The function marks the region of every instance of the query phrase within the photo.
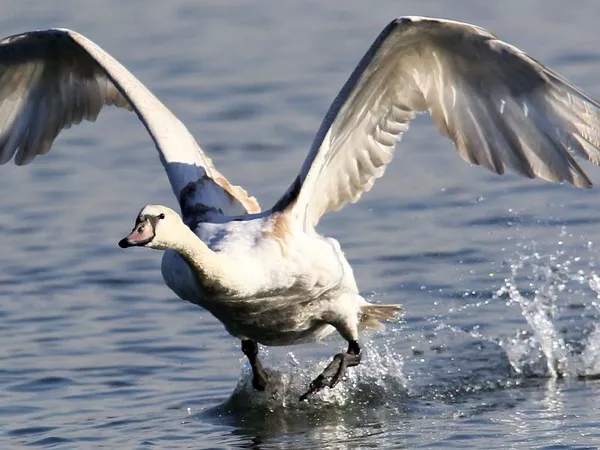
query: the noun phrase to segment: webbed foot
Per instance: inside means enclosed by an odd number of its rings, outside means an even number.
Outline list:
[[[347,352],[336,354],[333,358],[332,362],[328,365],[318,377],[310,383],[308,391],[299,397],[300,402],[305,400],[311,395],[319,391],[325,387],[334,388],[344,376],[348,367],[352,367],[358,365],[361,360],[361,351],[357,341],[350,341]]]

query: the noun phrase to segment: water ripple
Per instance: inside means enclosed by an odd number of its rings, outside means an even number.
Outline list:
[[[313,448],[594,448],[600,439],[597,400],[600,345],[596,238],[598,226],[597,193],[508,176],[500,177],[464,163],[425,117],[413,122],[386,173],[360,202],[324,217],[318,231],[339,239],[350,261],[364,296],[377,303],[403,303],[405,316],[382,332],[363,334],[364,360],[340,385],[299,405],[297,397],[345,342],[334,335],[321,344],[260,350],[274,381],[265,395],[252,390],[250,372],[237,342],[204,310],[174,298],[161,280],[159,252],[121,250],[116,245],[145,203],[176,204],[149,137],[134,115],[108,108],[94,124],[83,124],[61,133],[50,154],[25,167],[3,166],[0,181],[3,194],[0,204],[1,323],[0,372],[0,448]],[[141,8],[139,2],[41,2],[4,0],[1,22],[4,35],[65,23],[91,37],[129,67],[178,115],[225,175],[260,199],[264,209],[272,205],[295,177],[330,101],[381,27],[402,10],[402,1],[379,2],[270,2],[252,6],[239,2],[176,0]],[[435,0],[419,3],[419,14],[449,17],[482,24],[559,70],[598,98],[600,61],[594,32],[600,6],[589,0],[574,8],[566,2],[467,2],[463,6]],[[592,167],[588,169],[596,185],[600,177]]]

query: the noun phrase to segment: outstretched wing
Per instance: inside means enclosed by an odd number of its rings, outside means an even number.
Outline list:
[[[113,105],[135,111],[153,139],[167,173],[174,193],[179,200],[184,217],[193,222],[212,213],[231,215],[260,211],[257,202],[239,187],[233,186],[217,171],[212,162],[199,147],[187,129],[145,86],[117,61],[93,42],[78,33],[63,28],[17,34],[0,41],[0,164],[6,164],[13,156],[17,165],[28,164],[38,155],[47,153],[61,130],[84,120],[94,121],[104,105]]]
[[[324,213],[340,209],[348,202],[354,202],[381,177],[393,154],[397,142],[417,113],[429,111],[440,132],[451,139],[464,160],[502,175],[508,169],[529,178],[539,177],[552,182],[566,181],[578,187],[591,187],[591,182],[574,159],[573,154],[600,164],[600,105],[561,77],[514,47],[500,40],[482,28],[466,24],[437,19],[407,17],[394,20],[382,31],[343,87],[325,116],[309,153],[296,180],[274,207],[274,211],[288,211],[308,229],[313,228]]]

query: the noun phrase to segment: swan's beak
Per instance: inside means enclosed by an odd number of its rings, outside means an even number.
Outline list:
[[[144,246],[151,242],[155,236],[153,226],[146,221],[136,225],[132,232],[127,236],[120,240],[118,244],[121,248],[126,248],[134,246]]]

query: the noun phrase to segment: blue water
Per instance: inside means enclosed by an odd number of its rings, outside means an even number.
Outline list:
[[[598,193],[512,177],[498,177],[464,163],[425,117],[418,119],[405,137],[387,174],[362,201],[324,219],[320,230],[341,240],[363,293],[376,301],[404,304],[404,320],[363,337],[366,358],[342,386],[300,405],[295,398],[344,342],[336,336],[321,344],[265,350],[265,362],[277,382],[261,396],[250,389],[248,368],[237,343],[209,313],[175,298],[163,283],[159,272],[160,254],[142,249],[123,251],[115,244],[129,229],[140,207],[148,203],[176,204],[151,142],[133,114],[108,108],[95,124],[84,124],[62,133],[51,152],[27,167],[3,166],[0,172],[0,448],[437,448],[596,448],[600,446],[600,374]],[[87,35],[124,63],[182,119],[218,166],[235,184],[242,184],[267,207],[276,200],[296,174],[329,103],[380,29],[394,16],[412,14],[439,16],[477,23],[488,28],[568,77],[596,98],[600,98],[599,3],[544,1],[465,2],[421,1],[268,2],[215,1],[47,2],[5,0],[0,7],[0,36],[51,26],[69,26]],[[595,183],[600,182],[600,169],[586,165]]]

